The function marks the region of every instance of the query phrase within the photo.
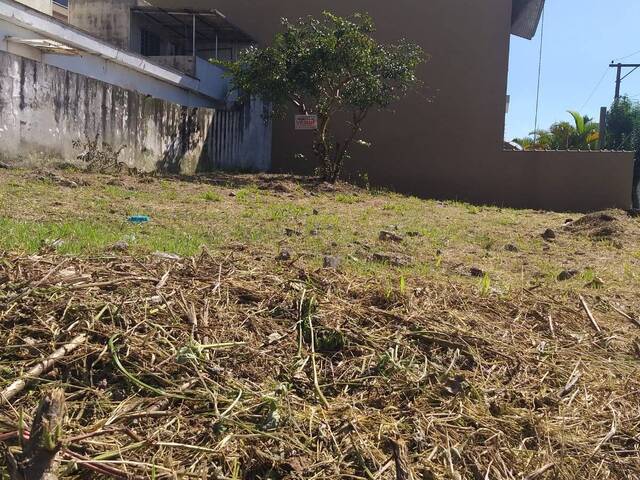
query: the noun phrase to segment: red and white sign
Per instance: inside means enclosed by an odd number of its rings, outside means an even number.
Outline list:
[[[318,130],[318,115],[295,115],[295,130]]]

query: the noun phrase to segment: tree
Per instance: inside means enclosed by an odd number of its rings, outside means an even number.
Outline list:
[[[607,139],[606,144],[608,149],[613,150],[624,150],[635,151],[640,150],[640,146],[638,140],[640,129],[640,103],[631,101],[628,97],[623,96],[612,104],[607,117]]]
[[[572,140],[573,146],[578,149],[584,149],[589,150],[595,147],[599,139],[599,124],[594,122],[588,116],[584,116],[575,111],[567,111],[573,117],[575,124],[575,134]]]
[[[571,123],[564,121],[560,122],[557,122],[551,125],[548,132],[550,139],[549,149],[558,150],[569,150],[572,146],[575,136],[575,128]]]
[[[360,137],[363,123],[372,109],[386,109],[419,84],[416,71],[425,58],[423,50],[418,46],[405,41],[392,45],[382,45],[372,37],[375,30],[371,17],[359,13],[347,19],[325,12],[320,19],[309,17],[293,23],[283,19],[284,31],[276,35],[271,47],[252,48],[242,53],[238,62],[227,64],[234,86],[244,97],[257,96],[273,104],[274,114],[283,115],[292,104],[300,114],[317,114],[318,125],[313,144],[313,151],[320,163],[323,180],[336,182],[355,142],[366,144]],[[346,124],[348,133],[342,138],[337,138],[337,133]]]
[[[591,118],[574,111],[568,111],[574,120],[573,124],[566,121],[557,122],[551,125],[548,130],[538,130],[530,133],[530,137],[517,139],[512,140],[519,144],[526,150],[590,150],[595,148],[599,138],[599,125],[593,122]]]
[[[626,150],[635,152],[635,158],[632,201],[634,209],[640,209],[640,103],[636,102],[625,96],[615,101],[611,107],[607,117],[607,135],[606,144],[608,149],[613,150]]]
[[[550,132],[546,130],[539,129],[531,132],[529,137],[519,138],[514,138],[513,142],[518,144],[523,147],[524,150],[550,150],[553,138]]]

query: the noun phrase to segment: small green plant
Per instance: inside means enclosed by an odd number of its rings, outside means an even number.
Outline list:
[[[490,277],[488,273],[485,273],[480,282],[479,292],[481,297],[486,297],[490,295],[491,291],[491,281]]]
[[[469,204],[465,204],[465,208],[468,213],[474,215],[476,215],[480,213],[482,209],[474,205]]]
[[[315,331],[316,350],[320,352],[324,352],[328,353],[341,351],[346,345],[346,339],[343,333],[335,329],[325,328],[320,327]]]
[[[383,206],[383,210],[385,211],[392,212],[396,213],[400,215],[404,215],[409,209],[409,206],[403,203],[399,203],[393,202],[392,203],[388,203]]]
[[[234,347],[244,345],[244,342],[233,342],[213,344],[201,344],[192,340],[190,343],[184,346],[180,347],[176,355],[176,362],[179,364],[192,363],[196,364],[204,359],[204,352],[208,350],[217,350],[233,348]]]
[[[357,196],[352,194],[337,194],[335,197],[335,201],[339,203],[348,204],[355,204],[364,201]]]
[[[587,268],[582,275],[582,279],[586,282],[585,287],[596,289],[604,288],[604,282],[596,273],[592,268]]]
[[[497,223],[502,226],[514,226],[518,225],[518,222],[516,218],[510,213],[509,213],[502,216],[497,219]]]
[[[281,426],[282,422],[280,399],[272,396],[265,396],[263,399],[263,404],[262,408],[263,412],[263,417],[260,426],[261,430],[266,431],[275,431]]]
[[[210,190],[202,194],[202,199],[208,202],[218,202],[222,201],[222,199],[221,195],[216,192]]]
[[[477,240],[478,244],[485,250],[489,251],[492,250],[495,245],[495,240],[487,235],[482,235],[477,238]]]
[[[400,294],[404,296],[407,290],[406,280],[404,276],[402,275],[400,278],[399,282],[399,286]]]
[[[625,263],[623,266],[625,279],[630,281],[635,280],[636,276],[634,272],[633,268],[629,263]]]
[[[250,187],[246,187],[241,189],[236,192],[236,199],[241,202],[246,202],[255,201],[259,198],[260,192],[254,185]]]
[[[273,221],[289,221],[298,217],[304,213],[304,207],[291,203],[277,203],[267,206],[264,210],[266,217]]]
[[[595,272],[592,268],[587,268],[582,274],[581,276],[584,281],[588,283],[589,283],[593,282],[596,278],[597,276]]]
[[[388,377],[392,375],[401,368],[398,347],[389,347],[385,352],[380,355],[376,364],[376,369],[379,374]]]
[[[178,196],[178,194],[176,190],[174,189],[169,189],[167,190],[166,191],[166,196],[165,194],[166,199],[173,201],[177,200]]]
[[[443,259],[442,255],[438,253],[435,258],[435,267],[436,269],[440,269],[441,268]]]

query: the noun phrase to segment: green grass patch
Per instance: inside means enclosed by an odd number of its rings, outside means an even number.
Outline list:
[[[211,190],[204,192],[201,196],[201,197],[204,201],[211,202],[221,202],[222,200],[222,196],[218,193]]]
[[[0,230],[4,233],[0,239],[0,245],[3,250],[18,251],[31,254],[37,252],[42,246],[55,240],[61,240],[62,244],[56,249],[59,254],[89,254],[103,251],[119,240],[127,241],[133,251],[152,252],[156,250],[184,255],[192,255],[197,253],[203,245],[217,246],[219,239],[212,233],[196,229],[188,232],[181,228],[152,226],[152,224],[136,226],[127,223],[103,222],[80,220],[70,220],[63,222],[43,222],[18,220],[0,217]]]
[[[351,204],[362,203],[364,200],[359,196],[352,194],[338,193],[340,194],[336,194],[334,198],[336,202],[344,204]]]

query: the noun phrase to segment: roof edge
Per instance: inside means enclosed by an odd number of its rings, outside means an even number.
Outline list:
[[[512,0],[512,9],[511,32],[514,35],[530,40],[534,37],[537,31],[545,4],[545,0]]]

